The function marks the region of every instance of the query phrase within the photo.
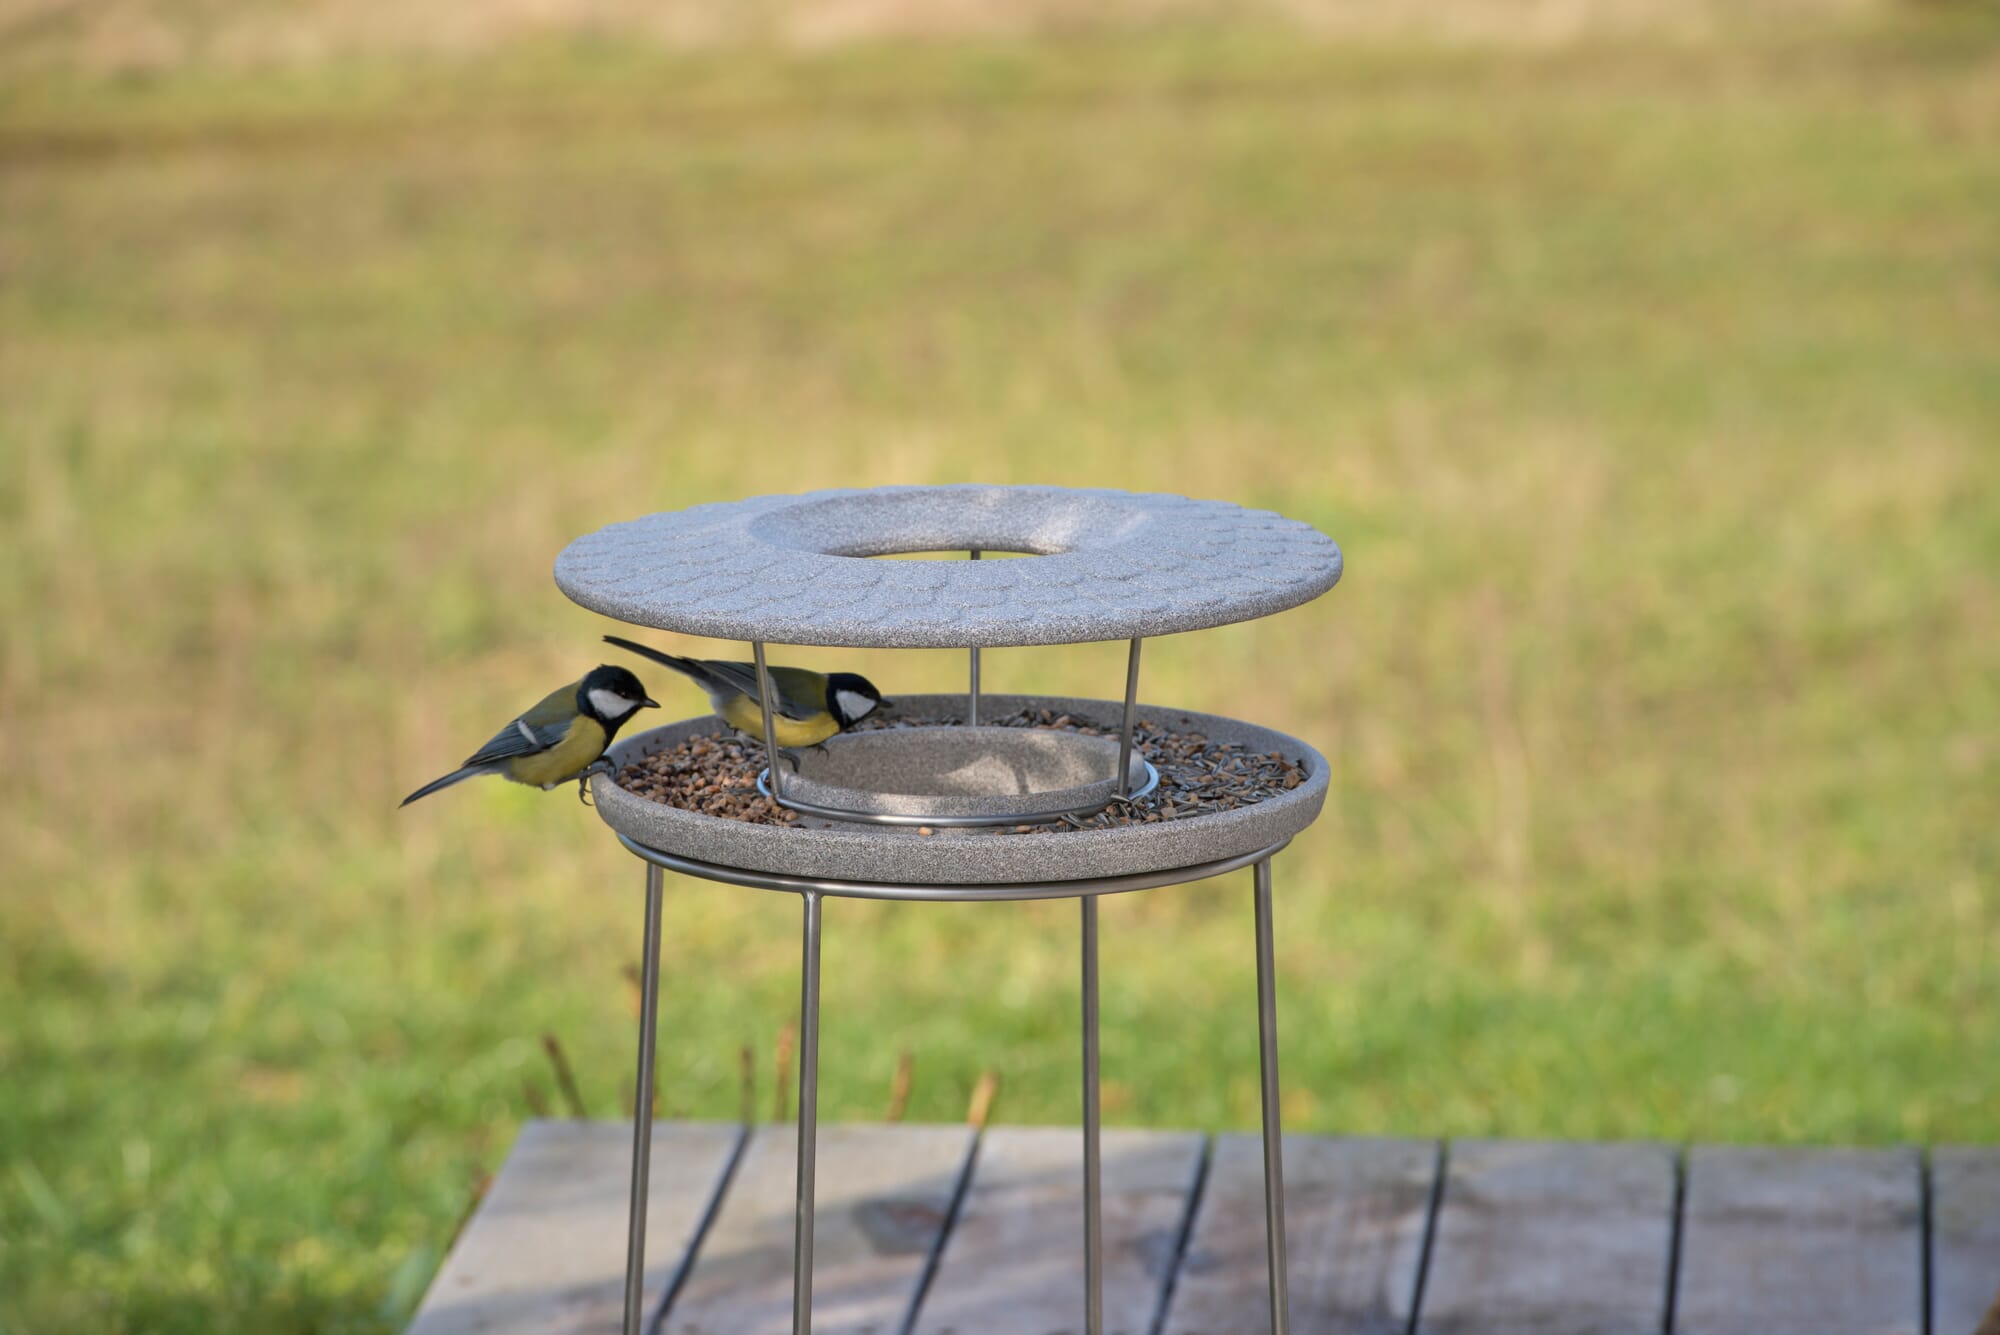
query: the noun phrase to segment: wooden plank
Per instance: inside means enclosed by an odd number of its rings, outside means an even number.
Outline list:
[[[1921,1335],[1923,1318],[1921,1167],[1915,1150],[1789,1149],[1703,1146],[1692,1151],[1688,1167],[1676,1328],[1683,1335]]]
[[[1403,1335],[1408,1330],[1438,1163],[1438,1145],[1433,1141],[1352,1139],[1287,1134],[1283,1140],[1290,1308],[1293,1329],[1318,1335]],[[1170,1335],[1225,1335],[1268,1329],[1269,1307],[1261,1138],[1253,1134],[1217,1138],[1193,1229],[1177,1276],[1165,1331]]]
[[[622,1320],[630,1176],[631,1130],[624,1124],[572,1121],[537,1121],[526,1124],[485,1198],[436,1276],[406,1335],[616,1335]],[[734,1124],[656,1123],[651,1159],[646,1286],[649,1304],[657,1303],[676,1274],[726,1175],[742,1131]]]
[[[1989,1310],[2000,1310],[2000,1147],[1960,1147],[1939,1147],[1932,1152],[1932,1239],[1931,1262],[1933,1314],[1932,1331],[1939,1335],[1971,1335]]]
[[[1661,1145],[1473,1141],[1452,1145],[1420,1314],[1419,1335],[1658,1335],[1664,1324],[1672,1247],[1675,1177],[1673,1151]]]
[[[927,1264],[936,1247],[973,1143],[973,1132],[964,1126],[859,1125],[820,1128],[817,1147],[813,1324],[816,1335],[893,1335],[905,1321]],[[756,1130],[686,1283],[669,1310],[663,1328],[667,1335],[790,1335],[797,1143],[795,1125],[774,1125]]]
[[[1082,1134],[1079,1129],[1008,1127],[988,1130],[977,1152],[971,1183],[915,1328],[921,1335],[1073,1335],[1084,1327]],[[1156,1318],[1183,1231],[1205,1141],[1196,1133],[1117,1130],[1103,1132],[1104,1330],[1108,1335],[1146,1335]]]

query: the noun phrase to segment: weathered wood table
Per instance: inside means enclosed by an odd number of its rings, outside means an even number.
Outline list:
[[[1970,1335],[2000,1286],[2000,1148],[1770,1149],[1711,1146],[1365,1139],[1288,1135],[1284,1138],[1293,1329],[1361,1335],[1657,1335]],[[1079,1130],[1065,1128],[868,1125],[820,1129],[815,1331],[867,1335],[1065,1335],[1078,1329],[1082,1298]],[[631,1133],[623,1124],[543,1121],[529,1124],[433,1283],[411,1329],[414,1335],[578,1335],[619,1329]],[[1261,1167],[1256,1136],[1114,1129],[1104,1133],[1105,1331],[1137,1335],[1234,1335],[1268,1328]],[[790,1330],[794,1143],[792,1126],[659,1123],[652,1162],[647,1302],[660,1335],[777,1335]]]

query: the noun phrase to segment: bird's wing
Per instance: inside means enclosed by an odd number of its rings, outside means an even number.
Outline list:
[[[538,753],[554,746],[565,736],[576,714],[575,693],[579,683],[572,683],[556,690],[504,727],[463,764],[467,767],[485,765],[520,756]]]
[[[827,708],[822,677],[807,670],[788,667],[774,667],[769,669],[776,710],[779,716],[795,720],[805,720],[824,714]],[[700,664],[722,683],[756,701],[761,698],[754,664],[703,659]]]

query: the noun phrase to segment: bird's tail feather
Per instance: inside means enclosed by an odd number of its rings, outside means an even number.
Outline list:
[[[421,798],[487,772],[484,767],[467,766],[432,781],[412,793],[403,800],[400,806],[406,806]]]
[[[670,654],[620,636],[607,634],[603,637],[605,641],[675,670],[706,685],[709,678],[707,671],[695,660]]]

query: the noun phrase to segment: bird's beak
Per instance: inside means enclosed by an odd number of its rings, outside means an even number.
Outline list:
[[[658,702],[650,698],[644,698],[640,703],[640,707],[661,708]]]
[[[895,703],[893,700],[884,698],[878,701],[878,708],[886,709],[892,707]]]

